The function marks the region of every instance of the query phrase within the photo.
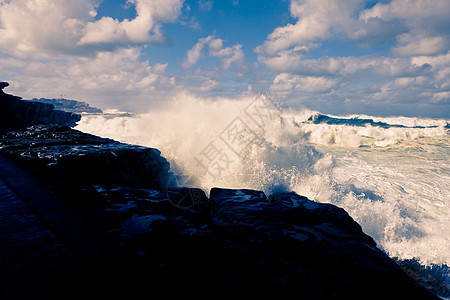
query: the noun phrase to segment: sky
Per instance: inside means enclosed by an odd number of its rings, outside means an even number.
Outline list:
[[[189,96],[214,101],[220,98],[238,98],[264,92],[284,107],[296,109],[303,107],[331,114],[362,114],[382,116],[396,115],[438,118],[450,118],[450,0],[220,0],[79,0],[75,1],[55,0],[0,0],[0,80],[11,83],[6,92],[25,98],[68,98],[87,102],[94,106],[144,113],[156,105],[163,105],[168,101]]]

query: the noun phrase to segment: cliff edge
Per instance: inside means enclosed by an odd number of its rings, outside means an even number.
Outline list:
[[[20,97],[7,94],[2,90],[10,84],[6,82],[0,82],[0,127],[10,127],[10,128],[27,126],[39,124],[55,124],[73,127],[81,118],[81,116],[76,114],[57,110],[54,109],[54,105],[31,101],[22,100],[22,98]]]

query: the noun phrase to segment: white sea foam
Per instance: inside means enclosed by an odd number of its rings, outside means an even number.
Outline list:
[[[308,110],[276,110],[270,102],[255,102],[255,97],[203,99],[183,94],[163,107],[156,108],[148,113],[135,115],[125,114],[84,115],[77,129],[126,142],[158,148],[171,163],[172,171],[185,175],[189,184],[203,187],[207,192],[212,186],[261,189],[268,193],[278,190],[293,190],[314,200],[333,203],[347,210],[350,214],[379,245],[391,255],[406,258],[416,257],[424,263],[450,263],[450,198],[450,140],[448,135],[447,120],[438,120],[400,117],[380,118],[362,115],[346,116],[329,116],[342,119],[365,119],[397,126],[377,126],[369,123],[362,126],[338,125],[311,122],[310,118],[320,113]]]

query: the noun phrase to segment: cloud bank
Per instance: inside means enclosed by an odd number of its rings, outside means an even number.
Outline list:
[[[222,69],[228,69],[232,63],[238,62],[242,62],[245,56],[242,50],[242,44],[239,44],[232,47],[228,47],[224,48],[223,44],[223,40],[210,35],[209,37],[199,39],[199,41],[195,44],[193,48],[187,51],[186,57],[183,61],[181,66],[186,69],[186,68],[190,68],[197,64],[197,63],[203,55],[204,49],[207,49],[208,55],[210,57],[216,57],[220,60],[222,65]]]
[[[274,29],[263,43],[254,50],[259,54],[257,61],[278,74],[273,80],[270,89],[277,93],[290,96],[299,92],[315,93],[315,98],[299,96],[300,101],[319,110],[317,103],[328,103],[334,108],[353,105],[358,106],[367,104],[367,108],[375,106],[391,105],[395,112],[396,105],[410,103],[417,111],[424,107],[432,111],[435,104],[450,105],[448,86],[450,65],[448,61],[450,40],[450,2],[446,0],[393,0],[387,3],[383,2],[368,8],[369,1],[357,0],[342,1],[326,0],[290,0],[290,14],[298,21],[294,24],[289,24]],[[335,56],[332,52],[326,56],[311,58],[318,49],[323,49],[326,43],[337,39],[363,49],[377,46],[386,49],[380,54],[375,53],[355,56]]]
[[[20,56],[45,57],[69,55],[87,56],[102,51],[109,51],[123,46],[140,45],[147,43],[153,43],[158,44],[166,42],[166,38],[162,35],[160,28],[162,23],[175,21],[181,12],[183,0],[127,0],[127,4],[135,5],[136,15],[134,19],[125,19],[121,21],[106,16],[96,20],[98,6],[102,2],[98,0],[79,0],[75,1],[53,0],[41,0],[37,1],[25,0],[15,0],[1,2],[0,11],[0,46],[3,51]]]

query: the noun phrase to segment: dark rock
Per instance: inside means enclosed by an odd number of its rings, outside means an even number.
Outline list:
[[[105,230],[122,240],[122,246],[130,256],[138,258],[132,271],[141,274],[138,270],[145,270],[142,280],[153,283],[152,290],[162,289],[167,296],[184,296],[193,295],[201,299],[257,298],[270,299],[300,298],[305,299],[382,299],[386,298],[403,299],[437,299],[409,277],[385,254],[377,248],[373,239],[363,233],[360,226],[342,209],[330,204],[317,203],[294,193],[277,193],[268,198],[261,191],[212,188],[209,203],[204,195],[189,208],[175,206],[176,199],[183,200],[193,193],[188,188],[174,189],[174,192],[98,185],[95,190],[106,200],[105,205],[97,210],[99,220],[103,220]]]
[[[239,268],[233,260],[236,256],[241,256],[239,264],[243,266],[240,274],[246,279],[245,286],[258,290],[263,296],[287,298],[297,295],[310,299],[326,299],[331,298],[354,299],[358,298],[435,299],[432,295],[412,281],[390,258],[377,248],[373,239],[363,233],[360,226],[342,209],[332,205],[316,203],[293,193],[279,193],[271,196],[269,202],[262,192],[247,190],[231,190],[213,188],[210,200],[213,204],[215,213],[211,221],[213,229],[213,238],[229,250],[231,256],[222,255],[220,259],[229,260],[228,264]],[[238,278],[229,280],[228,292],[241,283]],[[252,291],[244,289],[239,290],[252,295]]]
[[[3,101],[8,101],[19,100],[23,99],[21,97],[15,96],[8,94],[4,93],[3,89],[9,86],[9,83],[7,82],[0,82],[0,103]]]
[[[9,83],[7,82],[0,82],[0,89],[2,94],[4,92],[2,91],[4,88],[9,86]]]
[[[37,176],[51,182],[62,182],[69,185],[98,184],[119,184],[133,186],[139,186],[163,188],[167,185],[169,164],[165,158],[161,157],[160,152],[156,149],[125,144],[108,139],[99,138],[70,128],[56,125],[50,126],[31,126],[24,130],[10,131],[0,135],[0,149],[2,153],[12,159]]]
[[[104,205],[97,208],[97,214],[101,215],[99,220],[107,230],[120,233],[121,239],[131,239],[136,235],[155,235],[164,233],[166,239],[176,239],[182,236],[189,236],[193,234],[198,234],[199,230],[208,223],[210,216],[210,212],[207,198],[205,194],[202,190],[193,188],[171,188],[166,190],[144,189],[115,186],[110,186],[100,185],[90,192],[97,192],[104,200]],[[180,208],[179,203],[184,201],[191,197],[189,209],[185,207]],[[191,204],[193,200],[195,204]]]
[[[55,110],[53,105],[30,101],[21,100],[21,97],[13,96],[0,91],[0,127],[10,128],[14,128],[40,124],[58,124],[73,127],[82,118],[79,115],[71,113]],[[1,88],[7,87],[9,84],[3,81]]]

